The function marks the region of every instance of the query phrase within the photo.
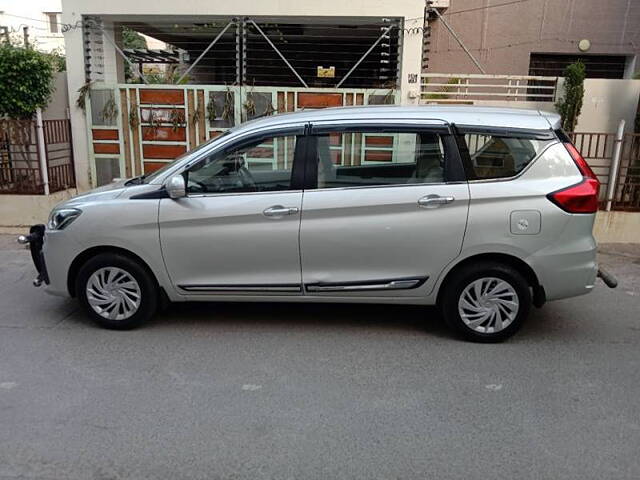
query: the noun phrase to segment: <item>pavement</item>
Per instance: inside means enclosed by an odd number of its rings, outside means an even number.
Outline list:
[[[600,261],[621,281],[617,290],[607,289],[601,282],[589,296],[554,302],[534,311],[522,331],[507,343],[488,345],[467,343],[451,337],[432,308],[360,305],[235,304],[215,303],[173,306],[144,328],[127,332],[104,331],[87,322],[74,300],[52,297],[30,285],[34,274],[27,251],[13,243],[13,237],[0,237],[0,479],[76,480],[161,479],[560,479],[639,479],[640,471],[640,245],[601,245]]]

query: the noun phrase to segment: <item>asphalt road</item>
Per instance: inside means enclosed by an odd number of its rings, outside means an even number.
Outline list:
[[[490,345],[470,344],[451,338],[434,311],[411,307],[336,305],[207,304],[173,307],[147,327],[126,333],[96,329],[84,319],[74,301],[52,297],[30,286],[33,272],[27,252],[0,237],[0,479],[8,479],[330,479],[639,479],[640,471],[640,248],[604,246],[602,258],[622,280],[617,291],[600,286],[589,296],[551,303],[533,313],[521,334],[504,344]]]

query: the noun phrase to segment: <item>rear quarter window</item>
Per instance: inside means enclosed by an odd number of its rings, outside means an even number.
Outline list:
[[[525,169],[553,140],[544,140],[527,137],[500,135],[494,135],[478,133],[465,133],[464,138],[470,157],[472,173],[471,179],[496,179],[513,177]]]

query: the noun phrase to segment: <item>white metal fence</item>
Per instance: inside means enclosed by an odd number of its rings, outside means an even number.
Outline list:
[[[426,73],[421,75],[421,103],[472,103],[476,100],[548,102],[556,102],[559,77],[533,76],[503,75],[460,74]]]

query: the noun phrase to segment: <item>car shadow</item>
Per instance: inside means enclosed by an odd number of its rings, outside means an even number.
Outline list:
[[[441,318],[439,311],[435,307],[379,304],[308,303],[264,302],[190,302],[172,304],[149,323],[149,327],[160,328],[176,325],[188,325],[205,324],[211,327],[257,327],[276,329],[338,329],[363,328],[420,332],[439,337],[452,337]]]

